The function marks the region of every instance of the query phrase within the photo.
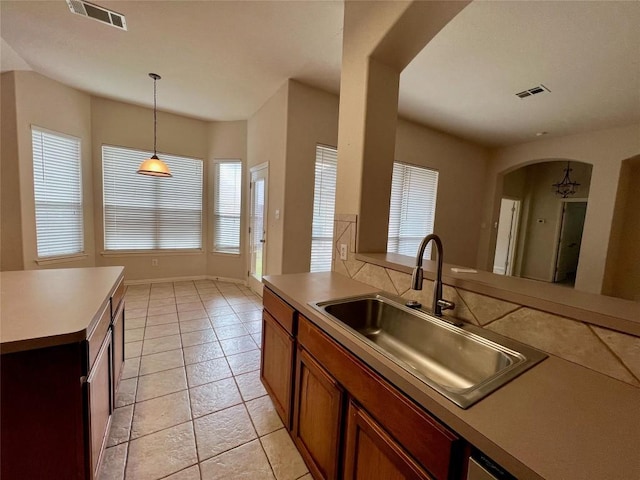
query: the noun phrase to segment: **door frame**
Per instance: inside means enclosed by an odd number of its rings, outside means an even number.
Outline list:
[[[516,252],[519,239],[521,215],[523,199],[506,195],[501,197],[501,202],[500,215],[502,211],[502,203],[504,199],[513,202],[518,206],[513,205],[512,208],[515,208],[515,212],[512,211],[510,224],[509,239],[507,249],[507,260],[508,264],[503,275],[508,276],[513,276],[516,260],[517,252]],[[494,249],[494,260],[493,265],[495,268],[495,257],[497,249],[497,239],[496,242],[496,249]],[[497,229],[499,233],[500,225],[498,221]],[[496,235],[496,240],[498,237],[498,232]],[[495,273],[495,269],[491,271]]]
[[[264,162],[250,168],[249,177],[249,188],[247,189],[249,193],[249,210],[247,230],[249,236],[247,244],[247,285],[258,295],[262,296],[262,283],[255,278],[252,274],[252,260],[253,238],[250,232],[253,222],[253,177],[255,173],[264,170],[265,187],[264,192],[264,197],[263,228],[265,232],[265,241],[268,236],[267,228],[268,226],[268,192],[269,162]],[[263,244],[262,269],[262,276],[266,273],[267,260],[266,250],[267,244],[266,240]]]
[[[588,198],[580,197],[582,198],[561,198],[559,204],[559,213],[556,225],[554,239],[554,251],[550,267],[550,278],[548,282],[555,283],[557,265],[559,254],[562,227],[564,219],[565,205],[568,203],[586,203],[588,211]],[[583,225],[583,232],[584,230],[584,223]]]

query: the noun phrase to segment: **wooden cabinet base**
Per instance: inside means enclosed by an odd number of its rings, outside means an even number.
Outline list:
[[[377,478],[388,480],[433,480],[376,421],[353,402],[349,402],[346,436],[344,480],[366,480]]]
[[[323,368],[303,349],[298,348],[296,374],[296,390],[294,402],[294,419],[293,438],[315,479],[332,480],[338,477],[341,418],[342,414],[343,390]]]
[[[291,409],[294,348],[294,340],[267,311],[263,311],[263,326],[261,356],[261,380],[270,395],[276,410],[287,429],[291,430]]]

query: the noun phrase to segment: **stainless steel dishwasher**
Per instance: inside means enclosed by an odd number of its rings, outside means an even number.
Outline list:
[[[516,478],[507,472],[484,455],[478,452],[470,458],[466,480],[517,480]]]

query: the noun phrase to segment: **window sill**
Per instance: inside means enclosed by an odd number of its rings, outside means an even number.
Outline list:
[[[239,253],[226,252],[214,251],[213,251],[208,252],[212,255],[230,257],[239,257],[242,255]]]
[[[89,255],[85,253],[76,254],[59,256],[38,258],[35,260],[36,264],[41,265],[46,265],[79,261],[89,257]]]
[[[119,257],[142,256],[165,256],[188,255],[200,255],[206,252],[202,249],[192,249],[170,250],[162,249],[164,250],[120,250],[102,251],[100,255],[104,257]]]

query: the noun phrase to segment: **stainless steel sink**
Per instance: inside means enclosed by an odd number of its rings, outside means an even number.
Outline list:
[[[380,295],[370,295],[310,304],[323,314],[338,321],[350,332],[399,366],[461,407],[467,408],[545,358],[546,354],[527,346],[475,326],[466,324],[453,324],[420,310],[410,309],[396,299]]]

